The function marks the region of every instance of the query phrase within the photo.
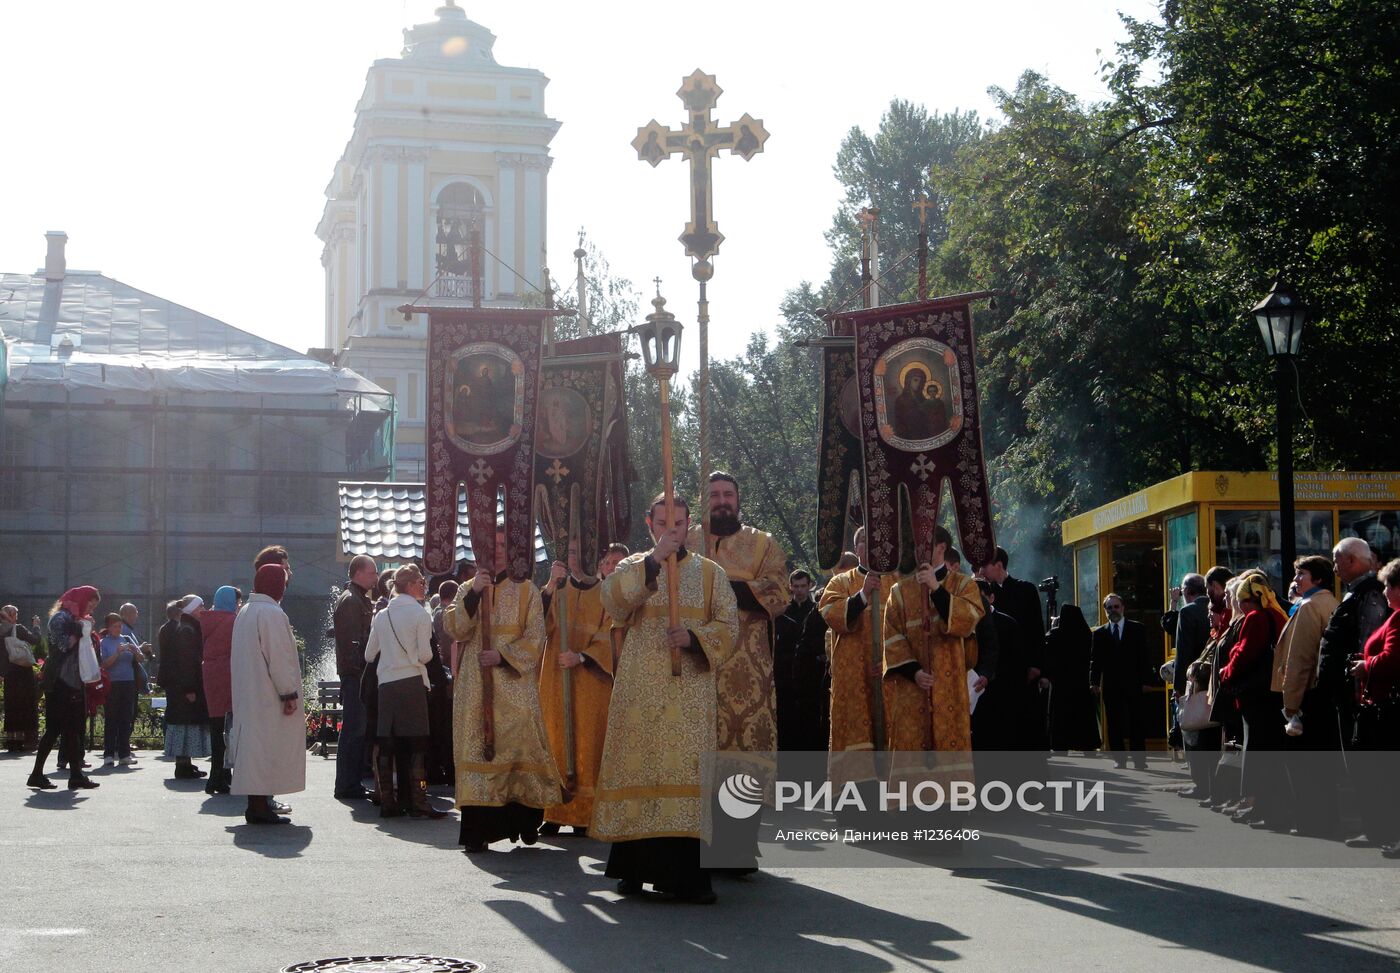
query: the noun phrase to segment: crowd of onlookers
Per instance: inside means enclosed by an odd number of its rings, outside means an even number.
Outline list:
[[[1165,684],[1171,700],[1170,746],[1186,763],[1193,785],[1182,794],[1251,827],[1341,840],[1400,858],[1400,775],[1365,756],[1400,751],[1400,559],[1382,566],[1365,540],[1350,536],[1337,545],[1331,557],[1299,557],[1286,603],[1260,569],[1236,574],[1222,567],[1184,577],[1161,624],[1176,644],[1176,657],[1158,670],[1146,626],[1130,619],[1119,594],[1104,598],[1105,623],[1091,628],[1079,607],[1064,604],[1046,628],[1037,586],[1010,576],[1004,550],[976,573],[987,612],[978,628],[980,701],[973,714],[973,749],[1051,752],[1104,749],[1119,767],[1143,766],[1153,718],[1148,695]],[[14,605],[0,608],[6,750],[36,755],[30,787],[55,788],[43,769],[54,746],[71,790],[99,786],[85,771],[84,722],[100,708],[104,715],[103,767],[136,765],[131,739],[139,699],[155,681],[165,693],[164,750],[176,779],[206,779],[207,794],[247,794],[249,822],[282,823],[289,808],[274,798],[304,788],[304,723],[299,659],[290,626],[278,605],[292,569],[285,548],[269,547],[257,556],[253,597],[230,585],[215,590],[211,605],[193,593],[170,602],[154,648],[137,637],[138,609],[130,604],[103,615],[98,589],[84,585],[65,592],[47,618],[22,625]],[[335,797],[373,801],[386,815],[441,816],[426,803],[427,783],[452,783],[452,641],[443,633],[443,611],[456,595],[456,579],[428,579],[415,566],[379,573],[371,557],[358,556],[335,606],[333,629],[341,705]],[[812,576],[799,570],[790,579],[794,600],[775,625],[775,669],[781,749],[824,749],[829,684],[825,626],[816,610]],[[422,688],[427,705],[406,707],[413,732],[383,733],[378,652],[368,651],[375,622],[398,598],[411,599],[426,618],[423,644],[394,654],[391,662]],[[1344,835],[1342,799],[1349,783],[1361,832]],[[45,716],[42,735],[37,714],[42,696]],[[210,757],[208,773],[193,762]]]
[[[1177,657],[1166,669],[1173,676],[1177,722],[1194,786],[1183,794],[1250,827],[1341,840],[1354,847],[1380,847],[1386,857],[1400,857],[1400,777],[1382,755],[1400,750],[1400,559],[1381,566],[1373,550],[1360,538],[1350,537],[1339,542],[1331,559],[1313,555],[1297,559],[1287,605],[1281,603],[1265,573],[1254,569],[1235,576],[1220,568],[1183,579],[1184,605],[1163,617],[1163,625],[1176,637]],[[1343,781],[1350,782],[1360,833],[1343,833]],[[1338,580],[1344,597],[1333,594]]]
[[[101,594],[95,586],[77,586],[62,594],[44,623],[36,616],[26,628],[12,605],[0,609],[0,638],[5,646],[5,748],[12,753],[35,753],[28,786],[45,791],[57,787],[44,770],[57,743],[57,768],[67,771],[70,791],[100,787],[87,770],[84,723],[101,711],[103,724],[103,769],[138,764],[132,740],[139,702],[154,680],[164,692],[163,755],[174,762],[174,779],[206,780],[205,793],[247,795],[249,823],[283,823],[289,808],[273,798],[304,787],[304,719],[301,698],[301,666],[294,635],[280,604],[291,574],[289,554],[282,546],[269,546],[255,558],[253,594],[248,598],[232,584],[218,588],[209,606],[195,593],[170,601],[154,647],[137,637],[138,608],[130,603],[104,615],[100,611]],[[43,733],[39,734],[39,695],[44,703]],[[195,766],[195,759],[211,758],[208,772]]]

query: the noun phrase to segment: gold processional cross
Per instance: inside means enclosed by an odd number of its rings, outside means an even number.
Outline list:
[[[712,161],[723,148],[747,161],[760,152],[769,135],[761,120],[746,113],[729,126],[718,125],[710,115],[722,91],[714,77],[698,69],[684,79],[678,93],[690,118],[680,130],[666,128],[654,119],[640,129],[632,143],[640,159],[655,167],[671,155],[682,155],[690,164],[691,216],[680,238],[687,255],[693,258],[692,273],[700,288],[698,311],[700,368],[697,378],[699,406],[700,488],[706,490],[709,473],[708,402],[708,304],[705,286],[714,273],[711,258],[716,255],[724,239],[714,219],[712,201]],[[708,512],[704,518],[708,537]]]

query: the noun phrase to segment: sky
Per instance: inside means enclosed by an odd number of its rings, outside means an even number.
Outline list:
[[[696,66],[717,77],[723,91],[713,116],[725,124],[748,112],[772,133],[763,152],[749,161],[723,154],[714,166],[714,215],[725,237],[710,286],[712,356],[739,353],[754,330],[775,325],[784,293],[804,280],[824,280],[830,260],[824,237],[842,194],[831,171],[841,140],[854,125],[873,132],[892,98],[904,98],[940,112],[971,109],[994,118],[989,86],[1012,87],[1023,70],[1033,70],[1088,101],[1107,98],[1099,67],[1124,35],[1117,11],[1147,19],[1156,13],[1149,0],[933,0],[846,5],[712,1],[702,7],[659,2],[553,3],[463,1],[467,16],[494,32],[497,63],[539,69],[549,77],[545,111],[563,124],[551,145],[547,247],[553,275],[573,279],[572,252],[582,227],[618,275],[629,278],[650,297],[655,276],[683,325],[694,321],[696,288],[678,237],[688,217],[687,166],[674,158],[654,169],[638,159],[629,142],[650,118],[674,127],[685,119],[676,88]],[[0,91],[7,92],[7,121],[0,150],[0,272],[31,272],[43,264],[45,230],[68,232],[68,266],[105,274],[299,350],[324,344],[322,244],[315,235],[332,169],[353,130],[354,110],[372,60],[400,55],[403,27],[432,19],[437,0],[246,0],[221,4],[202,0],[48,0],[0,6]],[[695,342],[686,339],[683,364],[693,365]]]

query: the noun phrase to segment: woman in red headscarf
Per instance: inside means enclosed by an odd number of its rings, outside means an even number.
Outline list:
[[[57,786],[43,773],[44,763],[57,738],[60,742],[60,755],[66,761],[70,775],[68,785],[69,790],[95,788],[100,785],[83,773],[83,751],[82,740],[85,709],[84,685],[100,681],[101,672],[93,642],[92,612],[101,599],[96,587],[80,586],[66,591],[53,607],[48,623],[49,656],[45,662],[43,680],[46,725],[37,750],[35,764],[27,783],[32,788],[52,789]]]
[[[228,759],[234,768],[231,792],[248,796],[245,820],[250,824],[286,824],[290,820],[274,811],[271,796],[305,790],[305,716],[301,700],[302,676],[293,631],[280,603],[286,589],[287,571],[281,564],[268,564],[257,569],[253,594],[234,622],[231,655],[231,695],[233,719],[228,744]]]

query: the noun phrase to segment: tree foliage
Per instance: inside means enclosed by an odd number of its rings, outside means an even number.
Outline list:
[[[858,299],[859,208],[879,207],[887,303],[914,297],[916,235],[915,198],[929,190],[933,293],[992,289],[999,303],[976,310],[979,380],[999,539],[1032,563],[1060,557],[1059,523],[1067,517],[1152,482],[1193,469],[1267,469],[1275,462],[1274,377],[1249,311],[1277,275],[1288,277],[1312,309],[1298,365],[1302,411],[1295,447],[1299,467],[1371,469],[1400,454],[1400,432],[1382,406],[1400,395],[1400,370],[1394,369],[1400,230],[1400,5],[1393,0],[1164,0],[1158,21],[1125,20],[1126,38],[1104,70],[1109,100],[1086,105],[1034,72],[1023,75],[1013,90],[993,90],[1000,118],[986,125],[971,112],[940,114],[903,99],[892,102],[874,133],[851,129],[834,163],[844,194],[827,235],[832,261],[820,287],[803,283],[789,292],[777,334],[754,336],[741,354],[712,365],[712,461],[740,477],[746,518],[778,536],[796,563],[813,567],[819,389],[818,356],[791,343],[823,331],[817,308],[852,308]],[[629,385],[639,497],[659,487],[653,385],[634,371]],[[694,496],[696,430],[690,393],[677,393],[677,469]]]

